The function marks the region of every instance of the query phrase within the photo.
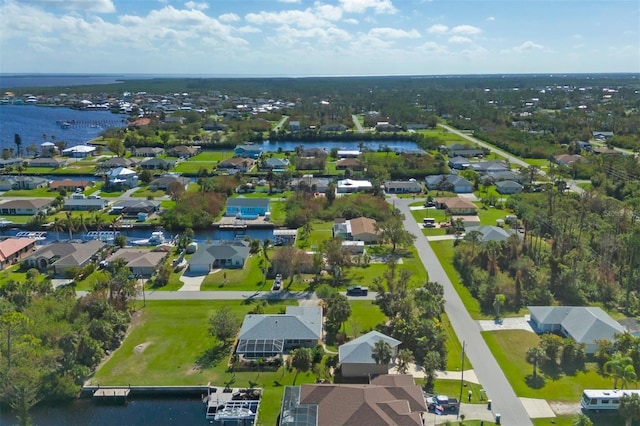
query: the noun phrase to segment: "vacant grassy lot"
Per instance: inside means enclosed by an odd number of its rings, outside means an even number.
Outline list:
[[[12,190],[4,192],[3,196],[10,197],[20,197],[43,198],[54,198],[61,194],[56,191],[49,191],[48,188],[35,188],[37,189],[25,190]]]
[[[373,301],[350,301],[351,311],[351,317],[345,324],[346,332],[347,336],[352,339],[365,334],[370,331],[375,330],[378,325],[382,324],[386,321],[386,317],[379,308]]]
[[[240,320],[254,306],[244,304],[240,301],[148,301],[137,322],[122,345],[95,374],[89,383],[105,385],[205,385],[210,382],[214,385],[222,386],[234,376],[234,387],[248,387],[252,381],[255,386],[265,388],[260,412],[261,424],[268,425],[276,424],[276,419],[285,385],[293,384],[295,373],[282,368],[275,372],[245,371],[230,371],[226,366],[232,348],[223,351],[208,331],[208,318],[218,309],[227,305]],[[311,372],[298,374],[296,384],[315,382],[316,375]],[[265,313],[277,313],[285,308],[286,302],[265,305]]]
[[[483,336],[498,363],[502,369],[518,397],[541,398],[552,401],[578,402],[585,388],[603,389],[611,388],[613,381],[609,378],[603,378],[596,370],[595,363],[587,363],[587,372],[578,371],[573,375],[558,374],[550,375],[548,370],[544,367],[538,368],[539,376],[543,378],[542,383],[536,384],[531,383],[532,366],[525,359],[528,348],[538,346],[540,339],[538,335],[524,330],[506,330],[493,332],[482,332]]]
[[[157,190],[153,191],[148,189],[148,187],[141,187],[132,194],[133,197],[137,197],[148,198],[148,197],[157,198],[166,195],[166,192],[162,190]]]

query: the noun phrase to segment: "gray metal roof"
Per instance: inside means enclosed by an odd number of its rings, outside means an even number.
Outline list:
[[[285,314],[254,314],[246,315],[239,334],[239,340],[262,339],[288,340],[299,339],[303,340],[318,339],[322,338],[322,311],[320,306],[302,307],[288,306]]]
[[[339,349],[339,361],[342,363],[375,363],[375,361],[372,357],[372,353],[376,343],[381,340],[386,342],[393,348],[395,348],[402,343],[395,339],[376,331],[372,331],[340,346]]]

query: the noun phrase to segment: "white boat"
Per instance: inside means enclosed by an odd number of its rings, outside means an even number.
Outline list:
[[[132,244],[138,246],[155,246],[167,243],[169,241],[165,237],[162,231],[154,231],[148,239],[133,240]]]
[[[105,242],[113,242],[116,237],[120,235],[120,231],[90,231],[86,233],[86,239],[99,240]]]
[[[0,228],[8,227],[13,225],[13,222],[5,219],[6,218],[0,218]]]
[[[45,232],[35,232],[25,231],[21,231],[17,233],[16,232],[16,237],[29,238],[35,239],[38,240],[45,240],[46,238],[47,233]]]

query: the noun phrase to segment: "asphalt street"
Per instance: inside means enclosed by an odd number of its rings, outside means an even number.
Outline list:
[[[526,426],[533,425],[523,405],[516,395],[497,362],[493,356],[481,335],[478,323],[472,319],[427,240],[411,214],[409,206],[415,200],[393,198],[387,199],[406,216],[404,222],[405,229],[416,236],[415,246],[422,262],[428,272],[430,281],[440,283],[444,288],[445,310],[458,337],[466,346],[466,353],[473,366],[474,370],[488,397],[492,402],[492,412],[501,414],[502,424],[507,425]]]

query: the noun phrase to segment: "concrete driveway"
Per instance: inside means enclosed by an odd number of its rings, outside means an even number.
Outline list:
[[[177,291],[182,292],[196,291],[195,292],[201,291],[200,290],[201,285],[205,278],[208,274],[197,273],[193,273],[189,271],[185,271],[180,278],[180,281],[185,284]]]
[[[516,330],[524,330],[536,333],[532,326],[530,322],[530,315],[526,315],[522,317],[510,318],[505,318],[499,321],[491,320],[482,320],[478,321],[482,331]]]

